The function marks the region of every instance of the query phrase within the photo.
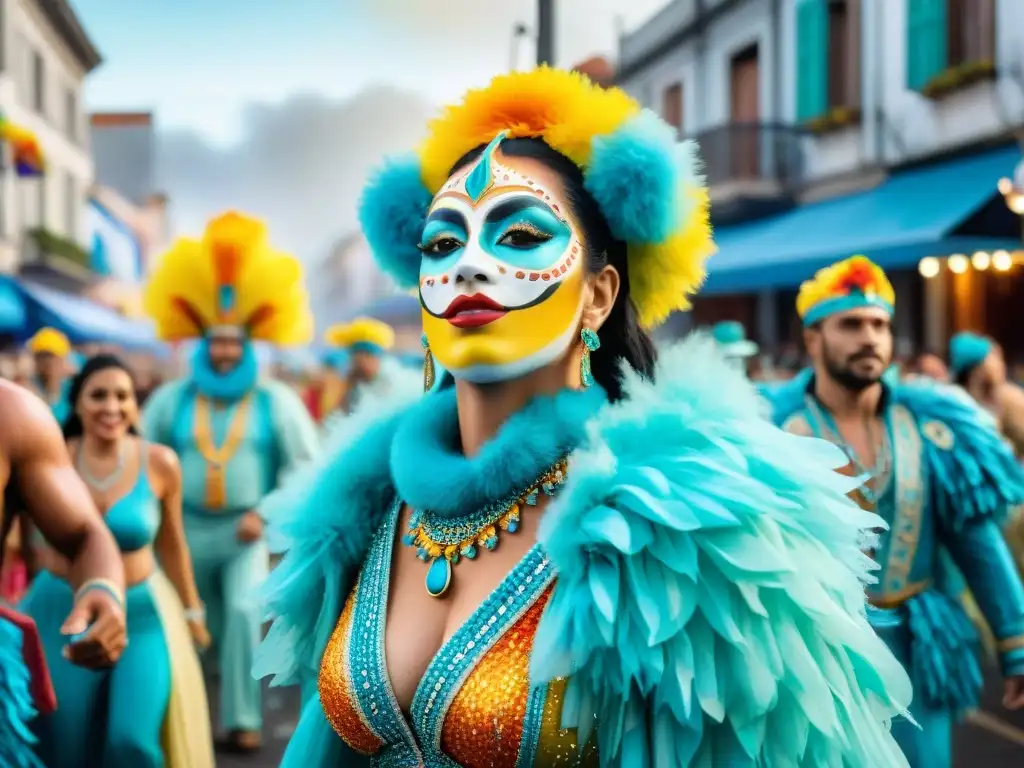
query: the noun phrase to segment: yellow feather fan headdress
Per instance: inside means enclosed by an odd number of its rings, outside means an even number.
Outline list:
[[[505,139],[538,138],[576,164],[583,171],[586,188],[599,206],[615,237],[627,245],[630,293],[643,326],[654,326],[675,310],[686,309],[705,276],[705,260],[714,252],[709,219],[709,202],[695,143],[679,142],[675,130],[620,89],[599,87],[581,74],[542,67],[531,72],[501,75],[484,89],[470,91],[460,104],[450,107],[429,126],[428,137],[414,157],[388,162],[366,187],[359,212],[363,231],[379,264],[403,287],[418,286],[420,255],[415,246],[429,205],[459,159],[474,149]]]
[[[325,331],[325,342],[334,347],[346,349],[353,351],[366,351],[378,354],[382,353],[392,348],[395,342],[395,331],[387,324],[374,318],[364,317],[351,322],[332,326]]]
[[[155,321],[160,337],[171,342],[204,337],[219,328],[239,329],[247,338],[284,346],[308,343],[313,334],[313,321],[300,262],[292,256],[272,249],[268,241],[266,227],[258,220],[237,212],[228,212],[209,222],[201,240],[181,238],[162,256],[145,291],[144,306]]]

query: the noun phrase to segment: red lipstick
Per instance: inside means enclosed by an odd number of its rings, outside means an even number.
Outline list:
[[[475,294],[471,296],[461,295],[456,297],[444,312],[443,317],[454,326],[460,328],[476,328],[484,326],[501,318],[508,312],[499,304],[483,294]]]

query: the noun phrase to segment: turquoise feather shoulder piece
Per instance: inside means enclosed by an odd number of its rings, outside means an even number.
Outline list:
[[[903,405],[913,414],[924,437],[925,450],[931,474],[939,482],[938,510],[956,530],[975,518],[993,517],[1001,521],[1011,507],[1024,503],[1024,470],[1015,458],[1012,447],[1003,439],[992,416],[981,408],[961,388],[920,380],[897,386],[893,391],[894,400]]]
[[[286,554],[263,587],[264,619],[273,623],[257,654],[253,672],[258,678],[274,675],[273,685],[288,685],[316,679],[322,655],[372,538],[395,495],[388,460],[394,435],[402,414],[419,396],[390,392],[384,399],[368,395],[352,415],[338,421],[325,441],[325,450],[318,461],[292,475],[282,489],[267,497],[259,511],[269,521],[267,534],[272,551]]]
[[[823,441],[789,435],[762,418],[763,405],[753,386],[723,360],[711,341],[699,337],[663,353],[654,385],[626,372],[626,400],[603,408],[590,424],[587,444],[571,456],[568,482],[545,515],[539,537],[559,575],[534,643],[531,674],[535,685],[568,676],[563,725],[577,728],[581,745],[596,733],[602,765],[899,767],[907,764],[889,733],[889,719],[909,705],[912,687],[904,670],[868,625],[863,587],[875,565],[860,551],[864,538],[882,522],[847,498],[858,482],[833,470],[848,463],[841,450]]]
[[[3,703],[0,713],[0,764],[7,768],[42,768],[42,764],[35,754],[36,738],[33,734],[30,724],[37,714],[32,698],[30,672],[25,663],[22,648],[23,637],[20,629],[8,620],[0,617],[0,699]]]
[[[807,390],[813,376],[813,369],[805,368],[792,379],[782,382],[769,382],[758,385],[758,391],[769,403],[771,407],[771,418],[774,423],[781,426],[793,415],[804,407]]]

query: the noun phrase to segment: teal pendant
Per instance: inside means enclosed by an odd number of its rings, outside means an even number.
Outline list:
[[[433,560],[430,565],[425,580],[426,589],[429,594],[434,597],[440,597],[446,592],[450,585],[452,574],[452,565],[443,555]]]

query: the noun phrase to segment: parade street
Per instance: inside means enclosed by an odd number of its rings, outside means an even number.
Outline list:
[[[999,703],[1000,689],[995,681],[989,686],[982,710],[970,717],[969,721],[957,730],[955,742],[956,768],[1003,768],[1024,763],[1024,712],[1010,713],[1002,709]],[[297,690],[293,688],[265,689],[264,750],[256,757],[246,757],[218,755],[218,768],[277,768],[288,740],[296,725],[298,702]],[[211,703],[216,702],[216,694],[211,685]]]

